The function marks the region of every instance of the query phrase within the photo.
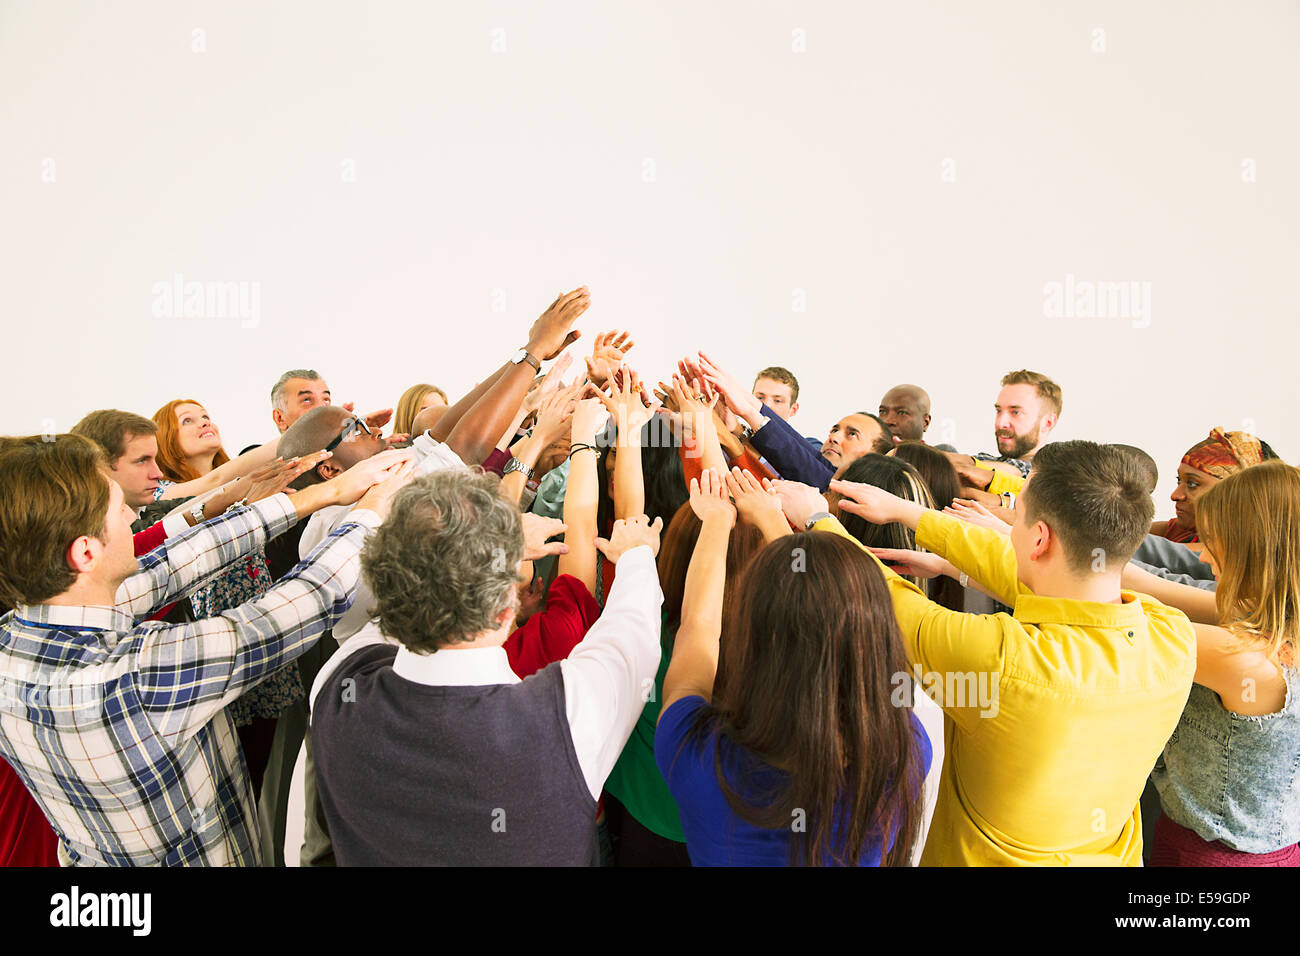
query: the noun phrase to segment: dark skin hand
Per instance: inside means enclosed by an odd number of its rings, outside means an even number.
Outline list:
[[[488,457],[505,428],[511,423],[532,382],[536,370],[527,361],[518,363],[508,362],[445,413],[430,434],[436,440],[444,441],[467,465],[480,464]],[[590,305],[590,294],[584,286],[558,297],[531,326],[525,349],[541,361],[553,359],[580,337],[580,332],[571,328]]]

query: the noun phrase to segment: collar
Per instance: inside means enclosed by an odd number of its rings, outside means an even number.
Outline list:
[[[1138,595],[1131,591],[1121,591],[1122,604],[1115,604],[1048,597],[1024,593],[1017,598],[1013,615],[1019,622],[1031,624],[1057,624],[1075,626],[1120,629],[1126,631],[1128,637],[1133,637],[1137,628],[1147,629],[1146,614]]]
[[[121,633],[130,632],[136,624],[132,617],[116,608],[101,606],[78,606],[40,604],[36,605],[19,605],[14,610],[15,619],[31,625],[52,628],[64,628],[78,630],[100,630]]]
[[[521,679],[511,670],[504,646],[478,648],[442,649],[430,654],[417,654],[404,646],[399,648],[392,668],[396,675],[411,682],[433,686],[476,686],[519,683]]]

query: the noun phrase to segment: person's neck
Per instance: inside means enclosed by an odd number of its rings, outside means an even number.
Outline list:
[[[481,632],[469,640],[458,641],[438,648],[438,653],[449,651],[498,647],[504,645],[510,633],[510,625],[514,618],[512,614],[511,620],[494,630]]]
[[[1042,568],[1039,572],[1032,588],[1035,594],[1048,597],[1087,602],[1118,604],[1122,603],[1121,588],[1122,588],[1120,572],[1094,573],[1080,576],[1065,568]]]
[[[116,593],[121,582],[115,583],[91,580],[83,573],[69,589],[41,603],[50,605],[79,607],[83,606],[116,607]]]
[[[216,451],[187,457],[186,461],[200,477],[211,472],[214,467],[213,463],[216,456]]]

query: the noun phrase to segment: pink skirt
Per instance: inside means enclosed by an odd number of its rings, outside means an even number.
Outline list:
[[[1294,844],[1272,852],[1260,854],[1245,853],[1232,849],[1219,841],[1208,842],[1193,831],[1177,824],[1161,813],[1155,824],[1151,857],[1149,865],[1155,867],[1300,867],[1300,844]]]

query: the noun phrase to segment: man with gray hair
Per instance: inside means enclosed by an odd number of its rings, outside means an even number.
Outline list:
[[[655,565],[662,521],[640,516],[616,522],[609,540],[596,538],[597,548],[618,567],[602,616],[568,656],[522,681],[511,670],[503,647],[517,613],[516,569],[520,560],[544,554],[539,538],[530,541],[518,510],[501,496],[497,477],[462,471],[441,471],[414,481],[395,497],[389,518],[362,555],[362,572],[374,595],[376,617],[327,664],[312,689],[312,721],[318,788],[340,865],[588,865],[599,861],[595,825],[596,801],[635,724],[659,665],[662,594]]]
[[[281,375],[271,390],[272,416],[278,430],[282,434],[302,415],[316,407],[332,405],[332,397],[329,387],[316,370],[303,368],[290,370]],[[391,419],[393,412],[391,408],[363,415],[368,426],[377,432]],[[349,402],[340,407],[349,412],[353,411],[353,403]]]
[[[281,375],[271,390],[272,417],[279,432],[283,434],[301,415],[315,407],[332,404],[330,389],[315,369],[292,369]]]

